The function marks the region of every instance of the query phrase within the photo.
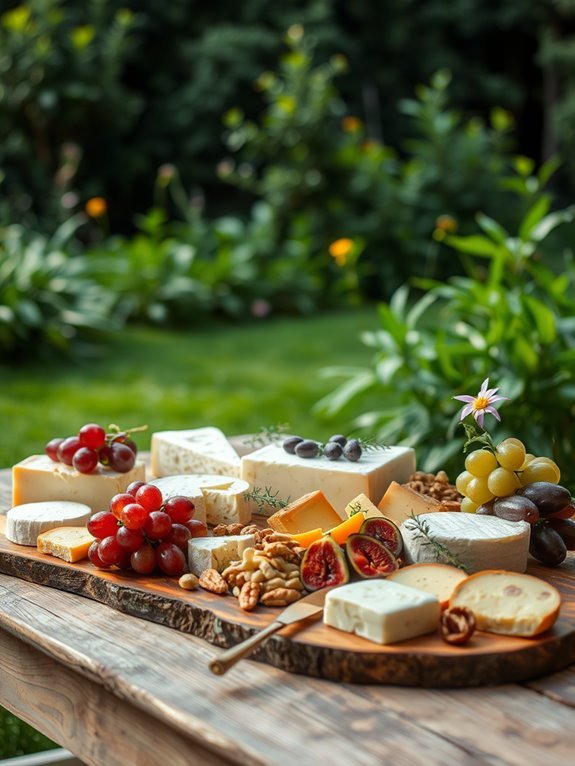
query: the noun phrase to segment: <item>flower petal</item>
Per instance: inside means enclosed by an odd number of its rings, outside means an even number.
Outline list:
[[[466,417],[473,412],[474,406],[473,402],[470,403],[465,405],[462,410],[460,416],[460,420],[462,420]]]
[[[499,387],[491,389],[489,389],[485,392],[485,396],[489,399],[492,395],[496,394],[499,389]]]
[[[453,397],[454,399],[465,402],[474,402],[476,398],[476,397],[471,396],[467,395],[459,395],[461,396],[457,396]]]
[[[499,421],[501,421],[501,417],[499,413],[495,407],[488,406],[485,410],[486,413],[490,413],[491,414]]]
[[[489,397],[489,403],[491,404],[495,402],[505,400],[509,400],[509,397],[501,396],[497,395],[499,396],[495,396]]]
[[[483,382],[480,391],[478,395],[485,396],[485,392],[487,391],[489,383],[489,378],[486,378]]]
[[[482,410],[477,410],[474,412],[474,416],[479,426],[483,428],[484,416],[484,410],[480,409]]]

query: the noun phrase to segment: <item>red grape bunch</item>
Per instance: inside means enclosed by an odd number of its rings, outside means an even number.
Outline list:
[[[54,438],[45,445],[45,453],[55,462],[60,462],[73,467],[81,473],[89,474],[95,471],[99,463],[121,473],[127,473],[134,467],[138,448],[131,435],[134,431],[146,430],[146,426],[123,431],[114,425],[109,426],[108,433],[101,425],[90,423],[82,427],[77,436],[72,436],[65,438]]]
[[[140,574],[148,575],[158,570],[168,576],[179,577],[186,569],[186,554],[188,540],[192,537],[207,536],[208,530],[204,523],[193,518],[195,509],[192,500],[183,496],[173,496],[164,501],[161,491],[156,486],[137,481],[131,483],[125,492],[115,495],[110,502],[109,510],[100,512],[92,516],[87,525],[88,531],[96,538],[88,552],[89,559],[97,568],[106,569],[115,566],[121,569],[131,569]]]

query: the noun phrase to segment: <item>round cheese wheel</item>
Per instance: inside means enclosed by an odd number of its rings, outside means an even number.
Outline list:
[[[92,512],[89,506],[81,503],[66,501],[46,501],[22,504],[14,507],[7,512],[6,535],[7,539],[17,544],[36,547],[39,534],[52,529],[65,526],[83,526],[87,524]]]

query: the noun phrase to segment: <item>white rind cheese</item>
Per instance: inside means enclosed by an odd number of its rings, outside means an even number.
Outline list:
[[[420,515],[417,521],[425,523],[431,537],[446,548],[471,573],[487,569],[503,569],[516,572],[526,572],[530,536],[530,525],[525,522],[513,522],[490,516],[455,512],[442,512]],[[404,522],[401,527],[406,563],[451,563],[447,556],[438,555],[434,547],[430,545],[417,529],[414,521],[410,519]]]
[[[176,431],[165,431],[152,434],[151,449],[151,469],[154,476],[161,477],[179,474],[212,474],[236,477],[240,476],[240,458],[221,430],[213,427]]]
[[[64,464],[55,462],[45,455],[33,455],[15,465],[12,470],[13,486],[13,507],[26,503],[58,500],[83,503],[90,506],[94,512],[108,510],[110,500],[116,494],[124,492],[130,483],[145,480],[145,464],[138,461],[131,471],[124,473],[116,472],[99,464],[91,474],[82,474],[72,467]]]
[[[59,527],[72,526],[82,527],[86,525],[91,515],[91,509],[88,505],[80,503],[63,501],[48,501],[46,502],[33,502],[16,506],[7,512],[5,534],[8,540],[17,544],[36,547],[38,536],[42,533]]]
[[[194,517],[211,525],[237,523],[248,524],[251,518],[251,512],[243,496],[249,491],[249,486],[246,482],[236,478],[216,475],[180,475],[158,478],[149,483],[156,485],[162,492],[164,499],[177,495],[182,495],[190,498],[194,504],[196,509]]]
[[[439,600],[434,596],[411,587],[384,580],[376,579],[357,582],[342,586],[328,592],[326,596],[324,614],[324,623],[340,630],[358,635],[379,644],[390,644],[416,637],[435,630],[438,625],[441,610]]]
[[[345,509],[349,502],[361,493],[377,504],[392,481],[406,482],[415,469],[415,454],[413,449],[406,447],[394,447],[365,451],[358,462],[351,462],[342,457],[335,462],[322,457],[307,459],[286,453],[280,445],[268,445],[241,458],[241,477],[253,487],[268,488],[281,499],[293,501],[302,496],[316,490],[321,490],[343,520],[346,516]]]
[[[204,537],[193,538],[188,541],[188,561],[190,572],[199,576],[206,569],[212,568],[221,573],[232,561],[241,560],[243,552],[246,548],[253,547],[255,543],[255,535],[236,535],[234,536]]]

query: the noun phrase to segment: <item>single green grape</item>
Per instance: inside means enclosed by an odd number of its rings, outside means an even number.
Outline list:
[[[494,496],[493,492],[489,489],[486,478],[482,477],[473,477],[467,486],[466,495],[468,498],[478,505],[485,503],[492,499]]]
[[[512,495],[521,485],[520,480],[514,472],[505,468],[499,467],[492,472],[487,479],[487,484],[490,491],[497,497],[506,497]]]
[[[559,483],[561,476],[561,472],[559,467],[555,461],[550,458],[546,457],[535,457],[534,459],[537,463],[546,464],[550,466],[555,470],[557,479],[556,483]]]
[[[522,465],[519,469],[516,470],[520,471],[524,471],[527,466],[535,457],[534,455],[530,453],[526,453],[524,461]]]
[[[511,471],[518,470],[523,465],[526,454],[525,446],[519,440],[513,439],[506,439],[497,446],[496,451],[496,456],[500,466]]]
[[[468,497],[463,497],[461,504],[461,512],[470,513],[474,513],[479,505],[473,501]]]
[[[479,449],[470,453],[465,460],[465,467],[467,471],[475,477],[487,477],[491,471],[497,467],[497,460],[494,454],[490,451],[486,449]]]
[[[473,477],[470,472],[465,470],[458,475],[455,483],[458,491],[461,495],[465,495],[468,483]]]
[[[526,468],[521,475],[521,484],[524,486],[537,482],[546,482],[558,484],[560,477],[560,473],[558,467],[535,458]]]

